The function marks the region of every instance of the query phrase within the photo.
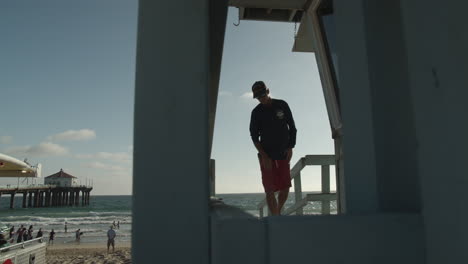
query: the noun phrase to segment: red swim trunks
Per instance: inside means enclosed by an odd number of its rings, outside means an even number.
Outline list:
[[[264,188],[265,192],[276,192],[280,190],[286,189],[291,187],[290,165],[287,160],[272,160],[272,165],[270,169],[265,168],[262,163],[259,155],[258,155],[260,163],[261,170],[262,176],[262,181]]]

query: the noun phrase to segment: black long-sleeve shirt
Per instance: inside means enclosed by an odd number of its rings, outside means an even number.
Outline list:
[[[297,132],[290,108],[284,100],[272,99],[271,105],[258,104],[252,111],[250,123],[250,134],[253,142],[256,143],[260,142],[261,145],[269,157],[274,160],[282,160],[286,159],[286,152],[288,148],[293,148],[296,143],[296,134]]]

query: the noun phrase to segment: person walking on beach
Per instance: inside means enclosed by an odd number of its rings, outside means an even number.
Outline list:
[[[118,221],[117,224],[117,229],[120,229],[120,221]]]
[[[272,99],[269,95],[269,90],[263,81],[256,81],[252,87],[253,97],[261,102],[252,110],[250,124],[250,132],[251,138],[258,152],[258,157],[261,169],[262,181],[266,195],[267,204],[272,215],[280,215],[283,206],[287,199],[291,185],[290,168],[290,162],[296,142],[296,134],[297,132],[291,111],[288,105],[285,101],[277,99]],[[274,195],[278,191],[278,200]]]
[[[77,229],[75,233],[76,241],[79,245],[81,239],[81,235],[84,233],[80,231],[80,229],[78,229],[78,231]]]
[[[27,240],[29,240],[33,238],[33,227],[31,224],[30,226],[27,233]]]
[[[22,224],[18,229],[16,233],[17,235],[17,243],[18,243],[22,242],[23,238],[23,236],[24,228]]]
[[[27,228],[23,228],[23,241],[27,241],[28,239],[28,230],[25,229]]]
[[[36,236],[36,238],[42,237],[43,235],[42,228],[40,228]]]
[[[9,234],[9,239],[12,239],[14,235],[14,231],[15,229],[13,225],[10,229]]]
[[[109,253],[110,246],[112,245],[112,252],[116,251],[115,250],[115,241],[116,233],[113,228],[113,226],[110,226],[110,228],[107,233],[108,240],[107,243],[107,253]]]
[[[67,222],[65,222],[64,226],[64,230],[66,234],[67,232]]]
[[[54,229],[52,229],[50,233],[49,231],[49,244],[53,244],[55,235]]]

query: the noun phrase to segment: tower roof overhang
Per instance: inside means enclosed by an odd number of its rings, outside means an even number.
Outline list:
[[[282,0],[229,0],[229,6],[235,7],[239,8],[239,18],[242,20],[256,20],[265,21],[288,22],[296,22],[300,21],[305,10],[307,10],[313,0],[290,0],[286,1]]]

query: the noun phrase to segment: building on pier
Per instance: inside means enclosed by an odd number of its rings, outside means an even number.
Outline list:
[[[54,174],[48,176],[44,178],[44,184],[49,185],[53,185],[63,187],[68,187],[77,186],[78,182],[77,177],[74,176],[67,173],[62,170],[64,169],[60,169],[60,171]]]

